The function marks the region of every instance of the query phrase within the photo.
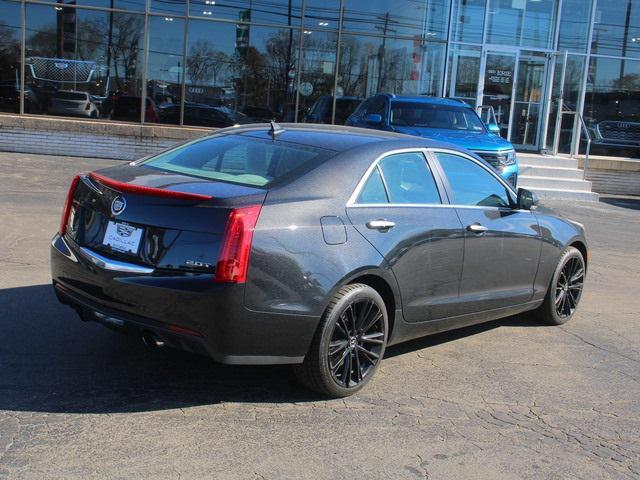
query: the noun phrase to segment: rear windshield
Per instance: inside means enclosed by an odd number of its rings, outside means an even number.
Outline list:
[[[54,97],[58,99],[71,100],[86,100],[88,96],[84,93],[80,92],[69,92],[59,91],[54,94]]]
[[[458,130],[481,132],[485,132],[485,128],[481,121],[472,109],[465,107],[459,107],[435,104],[406,102],[392,102],[391,107],[391,124],[397,126],[408,126]]]
[[[267,140],[237,135],[222,135],[194,141],[158,155],[144,162],[144,165],[171,172],[251,186],[267,187],[276,182],[295,179],[326,160],[333,153],[329,150],[284,142],[280,140]]]

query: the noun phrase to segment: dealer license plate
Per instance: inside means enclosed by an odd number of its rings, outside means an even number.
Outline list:
[[[143,230],[142,228],[138,228],[125,223],[109,221],[103,241],[103,245],[109,246],[114,250],[124,253],[137,254],[142,236]]]

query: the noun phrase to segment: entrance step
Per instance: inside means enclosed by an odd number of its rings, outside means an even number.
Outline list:
[[[583,172],[576,168],[554,167],[546,167],[527,165],[520,165],[519,171],[521,176],[545,177],[548,178],[567,179],[580,180],[583,178]]]
[[[583,179],[583,171],[578,168],[578,160],[562,156],[551,156],[527,153],[518,153],[519,173],[518,186],[534,191],[542,199],[588,201],[598,201],[598,194],[591,191],[592,183]]]

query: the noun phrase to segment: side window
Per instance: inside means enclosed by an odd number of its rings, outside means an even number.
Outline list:
[[[397,204],[441,204],[441,199],[435,181],[423,154],[419,152],[406,153],[390,155],[382,160],[379,165],[385,182],[390,203]]]
[[[372,100],[373,99],[368,99],[364,101],[363,101],[356,110],[353,115],[356,117],[360,118],[364,116],[365,115],[369,105],[371,104]]]
[[[372,100],[371,105],[369,105],[364,113],[365,115],[372,114],[380,114],[384,119],[386,107],[386,97],[377,97]]]
[[[359,195],[356,203],[365,204],[384,204],[388,203],[388,200],[384,185],[380,173],[379,168],[375,168],[370,175]]]
[[[506,187],[482,167],[470,160],[453,154],[437,153],[436,155],[448,179],[454,197],[453,204],[470,206],[503,207],[508,209],[511,205],[510,196]]]

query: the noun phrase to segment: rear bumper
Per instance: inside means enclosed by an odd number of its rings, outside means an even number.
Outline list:
[[[216,284],[210,274],[172,273],[155,271],[142,273],[127,271],[110,270],[88,258],[73,242],[55,235],[51,248],[51,266],[53,285],[58,299],[76,310],[83,320],[97,321],[115,330],[140,336],[150,333],[171,347],[208,355],[218,362],[230,364],[294,364],[302,362],[310,344],[319,319],[309,316],[273,314],[248,310],[244,305],[244,285]]]

